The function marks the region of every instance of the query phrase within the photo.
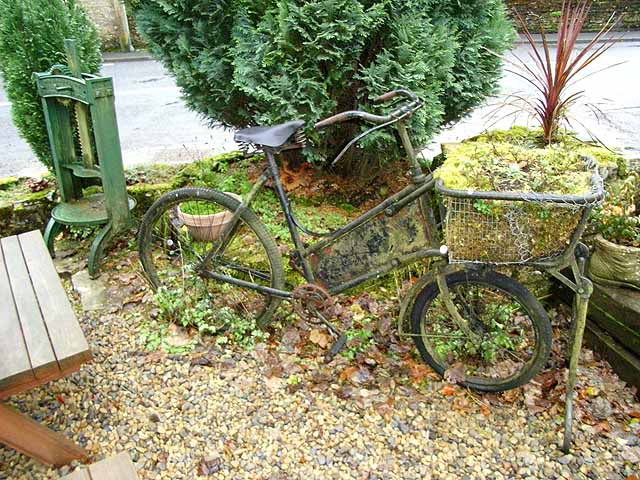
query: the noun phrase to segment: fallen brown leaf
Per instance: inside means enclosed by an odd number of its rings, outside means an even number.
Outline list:
[[[331,340],[330,335],[325,331],[318,329],[314,329],[310,331],[309,340],[313,343],[320,346],[322,348],[326,348],[330,344]]]
[[[269,377],[265,379],[265,384],[268,389],[273,392],[273,391],[277,391],[281,389],[285,386],[285,382],[283,379],[276,377]]]
[[[358,367],[353,366],[349,366],[342,371],[339,376],[339,381],[344,382],[349,379],[351,375],[355,373],[358,369]]]
[[[452,384],[458,384],[464,382],[466,378],[465,370],[465,366],[462,362],[458,362],[447,369],[444,373],[444,380]]]
[[[405,361],[405,365],[408,367],[409,373],[411,380],[415,383],[419,383],[423,382],[426,378],[431,376],[433,372],[426,364],[420,363],[414,361],[409,359]]]
[[[457,390],[455,386],[451,385],[446,385],[441,389],[440,393],[444,395],[445,396],[452,396],[456,394]]]

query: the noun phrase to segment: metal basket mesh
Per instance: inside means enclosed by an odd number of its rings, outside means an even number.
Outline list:
[[[594,164],[587,163],[588,168],[593,169],[592,182],[592,192],[584,197],[566,196],[550,196],[542,194],[521,194],[522,198],[507,199],[491,199],[492,192],[479,193],[455,191],[439,188],[446,211],[444,222],[444,237],[449,250],[449,260],[454,263],[466,262],[500,264],[521,264],[551,260],[561,256],[569,246],[586,208],[590,208],[602,199],[602,180]],[[447,192],[456,193],[448,196]]]
[[[578,205],[538,202],[487,200],[480,201],[476,199],[447,197],[445,200],[446,214],[444,234],[449,251],[449,257],[452,262],[475,262],[508,264],[529,262],[550,259],[561,255],[567,247],[586,207]]]

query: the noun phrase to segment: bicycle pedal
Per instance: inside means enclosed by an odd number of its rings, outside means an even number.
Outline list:
[[[328,363],[343,349],[346,344],[348,339],[346,334],[341,334],[338,338],[333,344],[330,349],[325,356],[325,362]]]

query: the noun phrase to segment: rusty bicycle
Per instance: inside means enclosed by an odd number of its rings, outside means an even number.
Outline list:
[[[165,194],[147,211],[141,224],[138,241],[140,258],[146,276],[154,288],[169,286],[184,288],[184,295],[195,295],[206,304],[210,315],[224,322],[251,317],[261,326],[267,325],[282,300],[292,301],[296,311],[309,320],[323,322],[336,338],[328,356],[335,355],[345,344],[347,336],[331,323],[333,296],[420,259],[431,258],[433,269],[413,286],[401,304],[400,333],[412,337],[423,360],[441,375],[455,368],[462,384],[481,391],[501,391],[514,388],[530,380],[547,361],[551,346],[551,326],[545,309],[529,290],[509,276],[497,271],[497,265],[531,265],[549,272],[576,291],[579,299],[587,298],[589,286],[584,274],[585,249],[579,241],[592,206],[603,194],[595,182],[593,192],[582,197],[501,192],[466,192],[447,189],[421,166],[408,132],[408,120],[423,103],[414,93],[401,88],[381,95],[374,102],[391,104],[392,111],[384,116],[358,110],[339,113],[315,124],[316,130],[349,120],[374,124],[345,145],[338,158],[365,136],[383,128],[395,128],[408,161],[410,184],[347,224],[326,234],[310,231],[298,220],[281,182],[278,157],[284,150],[304,148],[302,119],[272,126],[251,127],[235,132],[236,142],[255,147],[266,158],[265,170],[245,196],[204,188],[183,188]],[[534,255],[516,238],[517,226],[510,220],[494,225],[485,224],[474,233],[481,236],[492,228],[508,228],[503,241],[497,244],[504,256],[495,259],[458,254],[452,243],[457,239],[446,226],[478,213],[467,207],[478,199],[505,202],[540,202],[576,216],[575,229],[552,250]],[[306,283],[296,286],[286,283],[281,250],[251,207],[256,195],[271,180],[293,243],[290,263],[302,273]],[[573,282],[561,272],[568,265],[575,276]],[[578,311],[586,307],[579,301]]]

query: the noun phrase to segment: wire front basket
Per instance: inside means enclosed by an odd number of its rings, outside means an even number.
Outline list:
[[[561,258],[568,249],[573,248],[583,231],[590,211],[604,196],[603,181],[593,160],[585,157],[585,164],[592,173],[592,191],[584,195],[562,195],[516,192],[479,192],[447,189],[439,179],[435,187],[441,195],[446,212],[444,218],[444,236],[449,252],[450,263],[522,264],[548,262]]]

